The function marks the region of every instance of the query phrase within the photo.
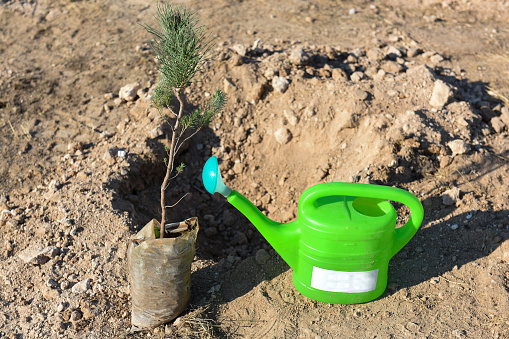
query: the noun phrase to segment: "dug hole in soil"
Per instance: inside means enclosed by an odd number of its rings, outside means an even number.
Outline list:
[[[186,145],[177,158],[188,167],[172,184],[168,199],[175,202],[189,193],[170,214],[171,222],[197,216],[201,222],[192,274],[191,302],[178,319],[147,333],[130,333],[130,294],[126,258],[128,240],[150,220],[160,215],[158,198],[165,167],[163,161],[167,130],[156,110],[150,107],[150,96],[157,73],[146,32],[137,23],[152,23],[156,5],[138,2],[3,1],[0,5],[1,63],[0,134],[0,239],[0,338],[55,338],[153,337],[324,338],[509,338],[509,249],[508,144],[509,110],[507,1],[385,2],[276,1],[272,2],[183,1],[218,38],[215,51],[186,95],[188,109],[203,102],[218,87],[230,97],[225,111]],[[416,236],[390,261],[388,289],[378,300],[358,305],[330,305],[309,300],[294,290],[290,269],[250,223],[221,196],[205,193],[200,177],[205,160],[217,155],[225,183],[251,200],[271,219],[284,223],[296,218],[298,197],[306,188],[321,182],[357,182],[395,186],[413,192],[424,205],[425,219]],[[399,226],[407,220],[409,210],[397,205]]]

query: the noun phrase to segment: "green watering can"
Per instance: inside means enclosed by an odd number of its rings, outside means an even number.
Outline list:
[[[212,157],[205,164],[202,175],[205,187],[210,194],[217,192],[225,196],[230,203],[246,216],[293,270],[293,281],[297,290],[306,297],[322,302],[338,304],[351,304],[367,302],[379,297],[386,289],[389,260],[411,239],[421,225],[424,215],[422,204],[414,195],[401,189],[385,186],[351,183],[322,183],[307,189],[299,199],[297,220],[287,223],[275,222],[264,215],[248,200],[238,192],[225,186],[218,168],[217,157]],[[395,209],[388,200],[400,202],[411,210],[411,215],[405,226],[395,229],[397,215]]]

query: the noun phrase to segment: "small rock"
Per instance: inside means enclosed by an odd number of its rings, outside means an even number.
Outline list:
[[[73,311],[72,312],[69,320],[72,322],[76,322],[82,319],[83,316],[81,311],[78,309],[77,309]]]
[[[72,292],[77,293],[83,293],[90,289],[91,285],[90,286],[91,280],[92,279],[85,279],[75,284],[72,288]]]
[[[273,80],[272,81],[272,87],[277,91],[281,93],[285,93],[289,86],[289,82],[286,78],[278,76],[274,76]]]
[[[498,117],[493,117],[490,122],[491,126],[496,133],[500,133],[503,132],[506,127],[505,123]]]
[[[503,122],[508,129],[509,129],[509,107],[503,107],[501,110],[501,114],[499,118],[500,118],[502,122]]]
[[[69,288],[71,284],[68,280],[65,280],[60,283],[60,288],[63,290],[65,290]]]
[[[452,163],[452,157],[447,155],[440,158],[440,168],[444,168],[448,166]]]
[[[268,261],[269,261],[271,257],[269,253],[264,249],[261,249],[256,252],[255,259],[258,264],[263,265]]]
[[[356,83],[361,81],[362,80],[366,77],[364,73],[359,71],[357,71],[353,73],[352,74],[350,77],[351,81]]]
[[[343,69],[339,68],[336,68],[332,70],[332,76],[333,80],[347,79],[347,75],[345,71]]]
[[[385,57],[385,55],[383,51],[379,48],[372,48],[374,49],[369,49],[366,53],[367,58],[373,61],[380,61],[384,59]]]
[[[442,198],[443,204],[447,206],[454,205],[458,200],[459,202],[460,192],[459,188],[455,187],[453,188],[448,190],[443,193]]]
[[[138,82],[130,84],[129,84],[121,88],[119,92],[119,98],[122,100],[130,102],[135,100],[137,96],[137,93],[141,86]]]
[[[296,126],[299,121],[299,119],[298,117],[293,110],[284,110],[284,112],[283,113],[289,124],[293,126]]]
[[[115,150],[111,148],[109,148],[105,153],[102,158],[102,159],[106,164],[111,166],[112,165],[115,163],[115,158],[114,153],[115,155]]]
[[[455,230],[459,228],[459,225],[458,224],[454,224],[449,227],[453,230]]]
[[[60,302],[57,307],[57,312],[62,312],[67,308],[68,304],[65,302]]]
[[[248,101],[253,104],[256,104],[262,97],[264,93],[267,86],[268,85],[264,82],[257,82],[251,87],[246,96],[247,101]]]
[[[230,59],[230,63],[234,66],[239,66],[243,65],[244,62],[243,57],[237,54],[234,54]]]
[[[422,50],[418,48],[410,48],[407,52],[407,56],[411,58],[412,58],[422,53]]]
[[[53,181],[52,179],[48,186],[48,189],[53,190],[58,190],[61,186],[62,185],[60,181],[61,180],[55,179]]]
[[[279,128],[274,134],[277,142],[282,145],[285,144],[286,144],[292,139],[292,135],[290,131],[286,128],[282,127],[283,128]]]
[[[240,126],[236,131],[234,140],[238,143],[245,141],[247,137],[247,131],[244,126]]]
[[[126,157],[127,153],[125,150],[119,150],[117,153],[118,156],[124,158],[122,157]]]
[[[453,156],[458,155],[464,154],[470,151],[470,145],[468,144],[464,141],[460,139],[456,139],[447,143],[447,145],[451,150],[453,154]]]
[[[444,60],[444,59],[441,55],[437,54],[434,55],[430,57],[430,61],[435,64],[436,64]]]
[[[356,98],[362,101],[368,99],[369,95],[370,94],[366,91],[362,90],[358,89],[360,90],[356,90],[355,93]]]
[[[160,138],[160,137],[164,136],[164,131],[162,126],[160,125],[158,125],[153,128],[149,130],[147,134],[149,138],[154,139]],[[151,127],[150,125],[149,129]]]
[[[70,142],[67,147],[68,151],[72,153],[77,152],[75,151],[83,150],[84,148],[84,143],[82,142]]]
[[[402,72],[406,69],[402,65],[396,62],[392,61],[388,61],[382,65],[382,68],[386,73],[397,74]]]
[[[299,47],[292,51],[289,57],[289,61],[293,64],[298,66],[302,66],[308,64],[310,60],[310,58],[308,54],[304,51],[302,47]]]
[[[393,46],[389,46],[388,50],[387,51],[387,55],[386,55],[388,59],[395,60],[403,56],[403,54],[401,50]]]
[[[247,55],[248,49],[245,45],[241,44],[236,44],[232,46],[232,50],[236,52],[239,56],[244,57]]]
[[[263,40],[261,39],[256,39],[253,44],[252,49],[251,49],[254,53],[259,54],[263,52]]]
[[[230,94],[237,89],[237,88],[233,82],[228,78],[224,78],[223,83],[224,83],[223,88],[224,86],[224,91],[226,94]]]
[[[449,86],[441,80],[437,80],[435,83],[430,101],[430,105],[433,107],[437,108],[441,108],[447,104],[449,100],[453,98],[453,92]]]
[[[30,246],[19,254],[19,258],[23,260],[26,263],[37,265],[41,265],[47,262],[52,258],[58,255],[60,252],[59,248],[53,246],[45,247],[34,245]]]
[[[59,285],[56,281],[52,279],[48,279],[46,283],[47,286],[54,289],[59,287]]]
[[[313,105],[312,106],[308,106],[305,108],[303,113],[305,117],[309,119],[309,118],[313,117],[316,113],[317,108]]]

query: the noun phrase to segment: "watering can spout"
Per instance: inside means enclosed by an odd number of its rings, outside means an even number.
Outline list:
[[[272,220],[267,217],[252,203],[240,193],[225,186],[218,168],[218,162],[215,156],[209,159],[206,163],[203,170],[202,177],[205,187],[209,193],[213,194],[217,192],[225,196],[230,204],[231,204],[247,217],[249,221],[253,224],[274,249],[277,251],[290,267],[295,268],[297,263],[297,245],[300,231],[296,221],[285,223],[280,223]]]

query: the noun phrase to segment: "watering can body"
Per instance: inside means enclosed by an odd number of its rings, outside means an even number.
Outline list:
[[[236,191],[232,191],[227,200],[247,217],[289,265],[293,270],[293,282],[299,292],[310,299],[328,303],[351,304],[367,302],[380,296],[386,289],[389,260],[411,239],[422,222],[423,214],[422,206],[418,199],[409,192],[392,187],[350,183],[324,183],[309,188],[300,196],[297,220],[287,223],[277,223],[267,218],[250,202]],[[404,226],[396,229],[396,212],[389,200],[398,201],[408,206],[413,214]]]
[[[352,183],[322,183],[309,188],[300,196],[297,219],[288,223],[278,223],[266,217],[244,196],[224,185],[219,171],[217,157],[211,157],[205,165],[202,175],[205,188],[210,194],[221,193],[235,207],[244,214],[288,264],[293,270],[293,282],[298,291],[310,299],[329,303],[350,304],[367,302],[380,296],[386,289],[389,260],[412,238],[420,226],[424,215],[422,204],[415,196],[404,190],[387,186]],[[396,212],[390,201],[395,201],[405,205],[411,210],[411,215],[404,226],[396,228]]]

